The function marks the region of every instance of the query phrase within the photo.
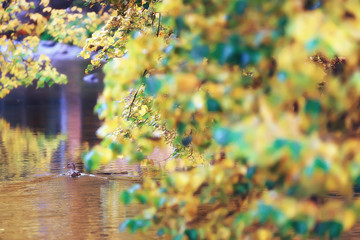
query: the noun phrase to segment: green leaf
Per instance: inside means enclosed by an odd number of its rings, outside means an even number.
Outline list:
[[[157,231],[157,235],[160,237],[164,235],[165,234],[165,230],[162,228]]]
[[[166,198],[165,197],[161,197],[157,199],[156,198],[155,204],[158,208],[162,207],[165,203],[166,202]]]
[[[334,221],[333,222],[329,222],[329,235],[331,239],[336,238],[338,238],[343,230],[343,228],[342,224]]]
[[[315,117],[316,117],[320,114],[321,110],[321,105],[319,101],[315,99],[307,99],[305,106],[305,113],[306,113]]]
[[[266,180],[265,185],[268,190],[270,190],[274,189],[275,185],[275,182],[268,180]]]
[[[107,111],[108,105],[106,103],[102,103],[100,104],[101,103],[97,104],[94,110],[98,115],[101,115],[106,109]]]
[[[243,68],[245,68],[249,63],[250,65],[251,60],[251,56],[252,57],[248,51],[243,51],[239,54],[238,61],[239,61],[239,65]]]
[[[193,47],[190,53],[190,57],[194,60],[198,62],[202,61],[204,58],[208,57],[210,50],[208,46],[209,45],[198,45]]]
[[[256,171],[256,167],[254,166],[250,166],[252,167],[248,167],[246,176],[249,180],[250,179],[255,175]]]
[[[132,194],[128,191],[123,191],[120,196],[120,198],[121,202],[122,202],[127,205],[130,204],[133,198]]]
[[[94,150],[91,150],[84,156],[85,168],[87,172],[91,172],[93,170],[97,169],[101,161],[101,157],[99,153]]]
[[[221,111],[221,106],[219,102],[217,100],[210,97],[208,97],[207,102],[207,108],[209,112],[216,112]]]
[[[300,234],[304,234],[308,231],[308,227],[305,221],[294,221],[293,220],[292,225],[296,233]]]
[[[245,11],[247,6],[247,0],[238,0],[235,2],[235,6],[234,11],[235,9],[236,14],[240,15],[244,14]]]
[[[284,139],[275,139],[273,147],[274,151],[276,151],[280,149],[285,147],[291,150],[290,151],[290,152],[292,159],[297,160],[299,161],[302,148],[301,146],[298,142],[290,140]]]
[[[315,233],[320,236],[324,236],[326,234],[327,230],[329,227],[329,226],[328,222],[322,222],[317,224],[316,223],[315,229]]]
[[[236,183],[238,184],[234,184],[233,187],[234,191],[234,195],[236,196],[240,195],[241,196],[245,196],[249,193],[250,187],[251,186],[247,183]]]
[[[232,131],[230,129],[221,127],[217,127],[213,132],[213,137],[217,143],[223,146],[225,146],[232,142],[233,138]]]
[[[330,166],[329,165],[324,159],[320,157],[316,157],[314,164],[315,167],[320,169],[324,171],[324,172],[328,172],[330,170]]]
[[[179,234],[177,235],[172,239],[175,240],[182,240],[183,238],[183,234]]]
[[[167,176],[165,179],[166,184],[171,187],[175,186],[175,182],[173,178],[171,176]]]
[[[196,229],[187,229],[186,231],[185,229],[185,234],[188,238],[190,240],[196,240],[198,238],[198,234]]]
[[[212,56],[213,58],[218,60],[219,64],[223,65],[224,64],[228,62],[231,59],[235,52],[235,48],[231,45],[230,44],[218,43],[215,48],[214,53],[213,51]]]
[[[130,193],[133,193],[141,188],[141,185],[139,184],[135,184],[131,186],[128,190]]]
[[[258,211],[258,215],[260,222],[261,223],[265,223],[268,219],[269,217],[273,215],[274,210],[272,206],[264,205],[265,204],[260,204]]]
[[[310,52],[317,48],[317,47],[320,42],[319,38],[314,38],[316,39],[312,39],[306,42],[305,45],[306,50]]]
[[[122,233],[127,227],[130,231],[130,233],[134,233],[139,229],[144,229],[148,228],[151,224],[151,222],[150,220],[142,219],[127,219],[122,223],[121,224],[119,229]]]
[[[148,112],[141,117],[143,119],[148,119],[150,117],[150,113]]]
[[[175,31],[177,36],[181,35],[180,34],[183,30],[187,30],[188,29],[187,25],[186,25],[183,17],[181,16],[180,16],[176,18],[175,21],[176,27]]]
[[[241,82],[242,86],[246,87],[250,86],[253,82],[253,81],[252,77],[244,75],[243,75],[241,79]]]
[[[135,197],[141,204],[146,204],[147,202],[147,196],[143,194],[136,194]]]
[[[153,77],[148,77],[150,78],[147,78],[145,82],[146,82],[145,93],[150,94],[148,95],[156,96],[158,92],[161,88],[161,84],[162,85],[160,81]]]
[[[139,151],[138,151],[136,152],[135,152],[133,156],[135,161],[140,161],[144,159],[145,159],[145,157],[144,153],[143,153]]]
[[[143,6],[144,9],[148,9],[149,7],[149,2],[146,2]]]
[[[314,172],[314,166],[310,165],[312,166],[307,166],[304,170],[305,175],[308,176],[312,176]]]
[[[186,124],[182,122],[178,122],[177,125],[177,131],[179,135],[183,135],[185,131],[186,127]]]
[[[184,146],[188,146],[192,141],[192,136],[187,136],[189,137],[182,138],[182,143]]]
[[[125,220],[125,221],[120,224],[119,231],[122,232],[123,232],[132,220],[128,219]]]
[[[117,154],[121,154],[122,150],[123,150],[123,146],[121,144],[114,142],[112,142],[109,147],[113,152]]]

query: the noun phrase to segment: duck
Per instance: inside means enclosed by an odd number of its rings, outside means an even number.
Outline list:
[[[74,178],[80,176],[81,174],[77,169],[76,171],[76,167],[74,163],[73,162],[69,162],[71,163],[68,163],[66,167],[68,170],[69,171],[65,174]]]

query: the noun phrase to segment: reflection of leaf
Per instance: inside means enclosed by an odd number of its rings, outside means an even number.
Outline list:
[[[50,135],[40,132],[33,132],[30,128],[11,127],[9,123],[3,119],[0,118],[0,145],[1,149],[0,154],[0,182],[5,179],[20,178],[27,177],[33,174],[41,174],[46,173],[48,166],[52,160],[54,153],[58,150],[59,144],[67,138],[63,135]]]

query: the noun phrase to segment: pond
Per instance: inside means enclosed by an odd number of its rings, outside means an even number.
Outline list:
[[[0,101],[0,239],[145,239],[144,233],[133,235],[126,232],[119,233],[119,224],[129,217],[133,217],[141,211],[142,205],[123,206],[119,201],[119,193],[133,184],[139,178],[126,176],[121,180],[115,180],[106,174],[85,175],[78,178],[73,178],[63,175],[66,164],[70,161],[75,162],[78,168],[82,170],[81,152],[99,142],[95,134],[100,123],[93,110],[98,95],[102,88],[101,73],[97,73],[97,77],[84,81],[84,70],[87,62],[58,61],[53,63],[60,71],[68,76],[69,84],[64,86],[57,86],[37,90],[32,87],[25,89],[17,89],[4,99]],[[126,173],[136,172],[136,168],[125,163],[121,166]],[[146,239],[161,239],[156,234],[155,230],[146,233]]]

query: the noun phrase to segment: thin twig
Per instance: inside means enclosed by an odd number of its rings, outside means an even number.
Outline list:
[[[132,107],[134,103],[138,93],[140,89],[141,88],[138,88],[135,94],[129,107],[130,108],[129,113],[127,119],[128,120],[130,116],[132,111]],[[143,78],[147,73],[147,69],[145,69],[142,75]]]
[[[127,119],[128,120],[130,116],[132,111],[132,107],[137,96],[139,89],[137,89],[137,90],[130,105],[130,108],[129,113]]]
[[[159,12],[159,16],[158,27],[156,36],[158,37],[159,36],[160,28],[161,12],[160,14]]]

